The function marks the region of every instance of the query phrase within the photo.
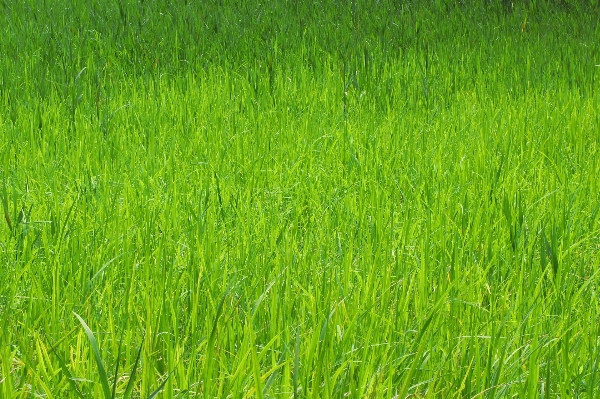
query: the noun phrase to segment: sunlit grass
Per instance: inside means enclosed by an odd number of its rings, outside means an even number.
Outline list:
[[[463,397],[596,397],[600,392],[599,210],[600,50],[597,6],[553,5],[477,6],[366,1],[350,2],[281,2],[271,5],[154,0],[136,4],[56,1],[53,5],[22,1],[3,4],[0,20],[0,169],[3,218],[0,234],[0,397],[111,397],[336,398]]]

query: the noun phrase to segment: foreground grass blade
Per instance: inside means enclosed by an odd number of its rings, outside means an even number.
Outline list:
[[[409,370],[406,374],[402,385],[398,397],[402,398],[406,397],[406,395],[409,389],[412,378],[416,368],[421,362],[421,358],[426,347],[425,345],[429,341],[425,339],[425,334],[437,313],[437,309],[434,309],[432,313],[431,313],[421,329],[415,342],[418,343],[418,348],[415,354],[414,359]]]
[[[156,390],[149,395],[148,399],[154,399],[162,390],[170,377],[170,375],[169,374]]]
[[[252,321],[247,322],[248,334],[250,335],[251,355],[251,360],[256,392],[256,397],[259,399],[263,399],[263,389],[260,371],[260,367],[257,354],[258,349],[256,345],[255,339],[255,335],[254,330],[252,325]]]
[[[76,382],[75,379],[68,368],[66,364],[62,358],[51,344],[50,349],[54,354],[58,361],[61,368],[71,387],[75,392],[80,399],[85,399]]]
[[[294,356],[293,379],[293,399],[299,399],[299,388],[298,383],[300,364],[300,334],[297,330],[296,335],[294,351]]]
[[[81,317],[77,313],[73,312],[83,327],[91,346],[97,366],[98,372],[104,395],[105,399],[111,399],[111,391],[106,372],[95,336],[89,327]]]
[[[137,373],[138,364],[141,357],[143,346],[144,341],[142,339],[142,343],[140,345],[131,373],[125,392],[123,396],[124,399],[128,399],[130,396],[132,392],[134,385],[135,378]]]
[[[8,197],[7,193],[6,182],[3,186],[2,205],[3,205],[4,217],[10,231],[12,231],[13,226],[12,225],[11,219],[9,214],[8,201]]]

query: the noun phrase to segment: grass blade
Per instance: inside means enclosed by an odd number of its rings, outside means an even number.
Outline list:
[[[4,184],[3,187],[2,206],[3,204],[4,215],[5,219],[10,231],[14,230],[13,229],[12,223],[10,218],[8,206],[8,198],[6,184]]]
[[[75,392],[80,399],[85,399],[85,397],[80,390],[73,376],[62,358],[51,344],[50,349],[54,354],[58,361],[62,371],[65,375],[71,387]]]
[[[408,392],[411,380],[417,366],[420,363],[421,357],[425,349],[425,345],[428,341],[424,337],[427,330],[437,312],[438,309],[434,309],[425,322],[419,333],[415,343],[418,343],[418,348],[415,354],[414,360],[408,372],[405,376],[404,381],[400,390],[398,397],[402,398],[406,397],[407,392]]]
[[[293,398],[298,399],[299,395],[298,378],[299,374],[300,362],[300,339],[299,330],[296,333],[296,338],[294,354],[294,360],[293,383]]]
[[[148,398],[149,399],[153,399],[161,392],[164,387],[170,376],[171,375],[168,375],[158,388],[153,392],[152,392]]]
[[[137,371],[138,364],[140,360],[144,342],[142,340],[142,342],[138,351],[130,377],[124,394],[123,397],[125,399],[129,398],[133,389],[135,379]]]
[[[77,313],[73,312],[83,327],[92,348],[94,356],[97,366],[98,372],[104,395],[105,399],[111,399],[111,391],[108,380],[105,368],[104,367],[99,349],[98,344],[93,333],[89,327],[81,317]]]

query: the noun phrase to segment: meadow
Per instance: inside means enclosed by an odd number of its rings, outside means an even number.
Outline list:
[[[145,0],[141,1],[18,0],[0,2],[0,194],[4,216],[0,220],[0,398],[506,398],[599,398],[600,392],[600,11],[598,1],[404,1],[382,0],[327,1]]]

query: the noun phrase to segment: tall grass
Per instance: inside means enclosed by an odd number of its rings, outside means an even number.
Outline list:
[[[4,221],[0,229],[0,397],[111,397],[350,398],[445,397],[596,397],[600,392],[599,209],[600,133],[600,49],[597,5],[531,1],[527,4],[368,1],[322,2],[86,2],[59,0],[51,2],[16,1],[0,3],[0,178]]]

